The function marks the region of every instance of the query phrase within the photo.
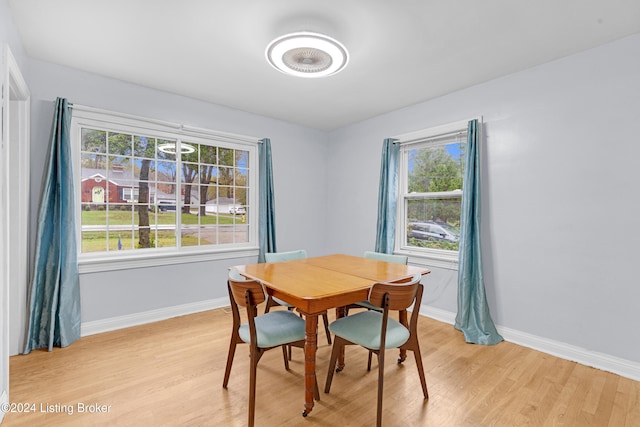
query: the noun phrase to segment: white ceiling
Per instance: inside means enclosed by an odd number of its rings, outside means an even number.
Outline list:
[[[30,57],[322,130],[331,130],[603,44],[640,31],[640,0],[323,0],[178,0],[8,0],[26,52]],[[350,52],[350,64],[342,72],[324,79],[304,79],[287,76],[273,69],[265,60],[264,49],[271,40],[285,33],[300,30],[321,32],[340,40]]]

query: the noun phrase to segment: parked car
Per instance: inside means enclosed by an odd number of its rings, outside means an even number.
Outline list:
[[[229,207],[229,214],[230,214],[239,215],[237,214],[245,215],[246,213],[246,208],[242,206],[233,206]]]
[[[157,202],[158,210],[161,212],[171,211],[175,211],[176,209],[176,202],[173,200],[160,200]]]
[[[459,230],[455,227],[443,223],[427,222],[416,222],[410,224],[410,237],[411,237],[423,240],[444,240],[452,242],[457,242],[459,239]]]

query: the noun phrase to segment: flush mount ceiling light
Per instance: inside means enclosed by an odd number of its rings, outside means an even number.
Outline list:
[[[297,32],[284,35],[273,40],[267,47],[265,52],[268,62],[274,67],[284,73],[300,77],[312,78],[328,76],[337,73],[346,67],[349,58],[347,50],[340,42],[326,35],[310,32]]]

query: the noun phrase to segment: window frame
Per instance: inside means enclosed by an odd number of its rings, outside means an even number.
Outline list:
[[[408,193],[408,184],[409,172],[407,167],[409,150],[422,147],[439,146],[438,138],[460,132],[468,133],[468,119],[454,122],[445,125],[433,127],[422,130],[401,135],[394,137],[400,148],[398,174],[398,185],[394,253],[405,255],[409,257],[409,262],[415,264],[439,267],[454,270],[458,270],[459,251],[455,251],[431,248],[417,248],[406,244],[407,227],[406,214],[408,200],[435,198],[462,198],[464,191],[454,191],[412,194]]]
[[[261,142],[259,138],[221,132],[121,113],[80,105],[74,103],[70,131],[76,202],[76,233],[78,244],[78,265],[80,273],[85,273],[176,264],[254,256],[258,256],[258,210],[259,196],[258,179],[259,173],[258,146]],[[249,190],[247,204],[252,207],[247,213],[248,235],[248,242],[244,242],[220,245],[188,246],[161,248],[138,249],[129,251],[82,252],[81,238],[82,234],[81,207],[81,131],[82,127],[140,135],[145,135],[167,139],[248,151],[250,169],[248,186]],[[176,178],[176,189],[182,185],[180,174]],[[180,229],[181,223],[179,215],[176,221],[176,230]],[[180,170],[180,161],[176,158],[176,168]]]

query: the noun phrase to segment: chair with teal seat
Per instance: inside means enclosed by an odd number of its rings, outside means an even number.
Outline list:
[[[301,259],[307,258],[307,252],[303,249],[294,251],[271,253],[265,253],[265,261],[269,263],[274,262],[280,262]],[[284,306],[289,310],[293,310],[294,306],[280,299],[268,295],[265,313],[269,312],[271,307],[278,306]],[[328,345],[332,343],[331,336],[328,327],[328,320],[327,311],[322,314]]]
[[[338,319],[330,324],[330,331],[335,335],[324,392],[329,393],[334,373],[337,360],[346,345],[359,345],[378,355],[377,427],[382,425],[382,412],[385,350],[395,348],[413,351],[423,392],[424,399],[428,399],[428,393],[417,334],[418,310],[422,300],[423,286],[420,282],[422,276],[418,274],[408,282],[402,283],[376,283],[370,289],[368,301],[375,306],[382,308],[382,312],[374,310],[368,310]],[[414,307],[408,328],[389,316],[389,311],[399,311],[408,309],[414,303]]]
[[[282,252],[265,253],[265,258],[266,262],[277,262],[293,260],[303,259],[307,258],[307,254],[306,250],[302,249],[298,250]]]
[[[304,348],[305,336],[305,321],[292,312],[281,310],[257,316],[257,305],[265,301],[265,295],[261,283],[255,280],[246,280],[234,268],[229,271],[228,290],[232,310],[233,324],[229,350],[222,388],[227,388],[237,344],[244,343],[249,344],[250,368],[248,426],[254,426],[257,364],[264,352],[273,348],[282,347],[285,368],[289,371],[289,364],[286,350],[286,346],[294,346]],[[247,322],[241,324],[239,307],[246,307]],[[316,399],[320,397],[316,385]]]
[[[381,261],[390,262],[390,263],[407,265],[408,261],[408,256],[389,254],[370,251],[366,251],[364,254],[364,258],[373,259]],[[350,309],[361,308],[365,308],[371,310],[381,311],[381,308],[373,306],[369,301],[362,301],[352,304],[347,307],[347,315]]]
[[[305,249],[292,251],[284,252],[265,253],[265,261],[268,263],[274,262],[278,262],[301,259],[307,258],[307,254]],[[271,307],[278,306],[283,306],[292,311],[295,307],[280,299],[268,296],[266,305],[265,309],[265,313],[268,313]]]
[[[388,262],[396,264],[407,265],[408,261],[408,257],[403,255],[398,255],[369,251],[364,251],[364,258]],[[350,309],[364,309],[382,312],[382,308],[373,305],[368,301],[359,301],[361,302],[353,303],[346,307],[345,315],[348,315]],[[370,370],[372,361],[372,352],[369,352],[368,359],[368,370]],[[402,363],[403,359],[398,359],[399,363]]]

